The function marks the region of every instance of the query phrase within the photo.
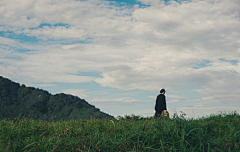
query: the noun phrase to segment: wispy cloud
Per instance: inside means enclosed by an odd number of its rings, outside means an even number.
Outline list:
[[[176,103],[182,100],[190,100],[188,94],[197,93],[201,95],[197,100],[203,102],[217,102],[221,104],[239,102],[240,80],[239,58],[240,54],[240,43],[239,39],[240,33],[239,8],[240,2],[235,0],[231,1],[219,0],[201,0],[177,2],[173,1],[167,2],[159,0],[138,0],[143,3],[150,6],[141,7],[137,4],[132,7],[113,5],[114,2],[96,0],[86,1],[61,0],[55,1],[46,0],[12,1],[2,0],[0,8],[0,28],[1,32],[0,41],[0,75],[32,84],[59,82],[66,83],[74,83],[95,82],[104,87],[116,88],[122,90],[142,90],[155,92],[164,87],[169,93],[169,102]],[[125,97],[121,99],[100,100],[106,104],[118,103],[127,104],[138,102],[138,100]],[[80,72],[93,72],[100,73],[101,77],[79,75]],[[193,86],[194,88],[182,87],[184,86]]]
[[[63,93],[69,94],[80,97],[82,99],[86,99],[84,98],[88,97],[88,94],[85,89],[68,89],[60,91]]]
[[[136,99],[128,97],[116,98],[100,97],[101,98],[96,98],[92,99],[92,102],[90,103],[97,105],[121,105],[126,106],[139,104]]]

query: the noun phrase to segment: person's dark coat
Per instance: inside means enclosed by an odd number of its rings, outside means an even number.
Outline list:
[[[156,103],[155,108],[156,114],[161,114],[163,110],[167,110],[166,107],[166,102],[165,95],[163,94],[159,94],[156,99]]]

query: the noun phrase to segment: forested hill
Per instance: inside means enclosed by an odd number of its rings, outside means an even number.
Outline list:
[[[83,99],[79,98],[79,97],[62,93],[54,95],[52,95],[48,92],[37,88],[29,87],[24,86],[26,85],[21,85],[1,76],[0,77],[0,119],[8,118],[11,119],[19,117],[20,118],[27,117],[36,120],[40,119],[48,122],[55,121],[59,121],[61,120],[66,121],[74,119],[76,120],[79,118],[84,119],[97,118],[95,119],[106,118],[114,118],[107,114],[102,112],[97,108],[95,106],[91,105]]]

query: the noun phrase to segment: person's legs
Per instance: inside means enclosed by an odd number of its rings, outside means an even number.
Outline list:
[[[161,116],[161,114],[155,113],[155,118],[157,118]]]

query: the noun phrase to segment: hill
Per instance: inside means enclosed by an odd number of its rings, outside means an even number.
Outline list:
[[[102,112],[97,108],[95,106],[91,105],[83,99],[79,98],[79,97],[62,93],[53,95],[48,92],[41,89],[30,87],[26,87],[25,85],[21,85],[1,76],[0,77],[0,119],[8,118],[12,120],[15,118],[25,118],[23,117],[31,118],[35,120],[39,119],[50,122],[53,121],[61,121],[59,120],[68,121],[73,119],[77,120],[79,118],[84,119],[97,118],[95,119],[108,118],[112,118],[114,117]]]

